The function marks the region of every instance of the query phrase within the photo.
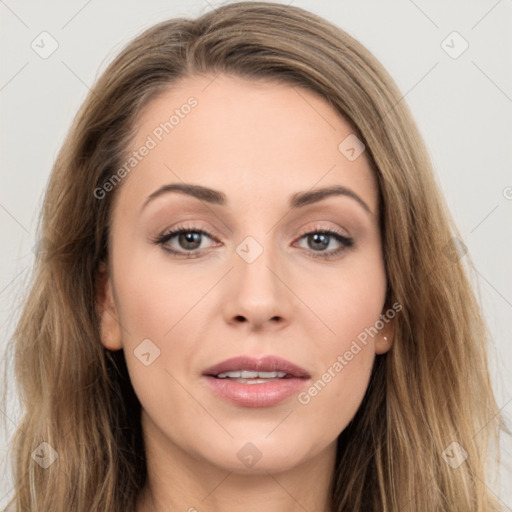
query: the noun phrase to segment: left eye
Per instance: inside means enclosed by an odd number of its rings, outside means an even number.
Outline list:
[[[309,248],[316,252],[323,251],[328,248],[331,242],[335,242],[345,244],[347,243],[347,239],[337,233],[330,231],[323,231],[321,232],[316,232],[308,233],[302,236],[299,240],[306,240]]]

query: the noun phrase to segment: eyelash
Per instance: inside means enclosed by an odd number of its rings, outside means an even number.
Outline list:
[[[176,257],[195,258],[200,257],[202,250],[198,249],[184,252],[173,249],[166,245],[169,240],[181,234],[188,233],[194,233],[204,235],[213,240],[216,240],[211,234],[204,230],[193,226],[183,226],[170,231],[161,233],[157,238],[152,241],[157,245],[160,245],[165,251]],[[312,251],[311,258],[331,259],[337,256],[342,252],[353,247],[354,243],[353,238],[344,235],[336,229],[331,229],[317,228],[310,231],[306,231],[299,236],[299,241],[309,235],[321,234],[330,236],[336,239],[342,246],[329,252],[319,251],[321,252]]]

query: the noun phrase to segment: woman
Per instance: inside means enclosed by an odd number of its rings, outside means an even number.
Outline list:
[[[14,337],[16,372],[26,413],[14,440],[15,510],[90,511],[232,510],[385,511],[495,511],[500,507],[486,485],[485,463],[502,427],[487,372],[485,327],[463,265],[457,232],[439,192],[421,137],[394,82],[371,54],[342,30],[299,8],[259,2],[228,4],[194,20],[176,19],[157,24],[128,45],[101,76],[82,107],[56,161],[44,204],[40,251],[33,285]]]

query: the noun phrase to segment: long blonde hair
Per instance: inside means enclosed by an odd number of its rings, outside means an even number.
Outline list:
[[[345,31],[300,8],[261,2],[227,4],[196,19],[173,19],[157,24],[128,44],[100,77],[81,108],[55,162],[45,198],[40,227],[41,250],[35,264],[33,282],[12,340],[16,376],[24,415],[11,444],[16,493],[11,500],[17,511],[88,512],[92,510],[123,512],[134,510],[136,498],[146,482],[146,464],[140,424],[140,405],[131,386],[122,351],[110,352],[100,343],[96,303],[97,269],[108,258],[108,228],[113,201],[119,187],[100,200],[93,193],[115,173],[125,156],[140,113],[150,100],[184,76],[224,73],[255,79],[267,79],[306,88],[321,95],[352,125],[355,134],[364,142],[380,191],[382,239],[388,283],[388,304],[400,303],[403,309],[396,319],[393,349],[377,357],[366,396],[354,419],[339,436],[332,502],[334,512],[459,512],[500,510],[485,482],[489,447],[497,444],[502,423],[490,383],[486,357],[488,334],[468,277],[470,258],[456,251],[459,236],[441,196],[422,139],[397,86],[373,55]],[[59,458],[45,469],[31,459],[33,451],[48,449],[50,444]],[[458,467],[448,463],[447,453],[463,460]]]

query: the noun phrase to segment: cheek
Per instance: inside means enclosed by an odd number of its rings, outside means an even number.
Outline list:
[[[329,328],[330,334],[325,335],[316,345],[321,366],[311,385],[298,396],[297,400],[301,407],[308,411],[307,415],[312,418],[322,418],[322,428],[333,433],[342,431],[356,413],[367,389],[375,357],[375,326],[383,310],[386,287],[385,270],[377,250],[365,258],[354,262],[345,272],[341,272],[329,280],[323,280],[321,287],[314,287],[312,280],[310,285],[318,310],[322,312],[322,321]]]
[[[164,255],[150,261],[142,255],[135,254],[124,259],[118,258],[116,288],[118,292],[118,311],[124,327],[123,341],[130,344],[138,342],[134,337],[143,338],[149,338],[167,342],[171,341],[175,333],[181,326],[189,321],[189,313],[203,298],[218,279],[218,273],[212,272],[193,273],[173,269]]]
[[[370,344],[365,344],[354,340],[346,343],[339,343],[336,350],[329,350],[330,354],[322,372],[314,376],[310,385],[303,391],[296,396],[299,409],[304,411],[304,418],[315,419],[311,429],[323,430],[330,437],[335,437],[342,431],[351,420],[357,411],[366,391],[371,373],[375,354]],[[322,418],[320,426],[318,423],[318,418]]]
[[[135,250],[122,254],[122,242],[120,237],[117,245],[118,251],[114,256],[113,266],[116,270],[115,286],[117,299],[116,304],[121,325],[124,352],[131,381],[138,398],[144,407],[156,414],[167,416],[181,409],[190,410],[193,404],[189,396],[178,383],[183,382],[191,368],[201,340],[197,335],[204,331],[201,319],[212,300],[208,292],[218,280],[218,272],[200,273],[169,271],[170,266],[163,256],[149,262],[144,252]]]
[[[368,342],[364,343],[355,338],[351,338],[338,341],[330,346],[326,346],[322,358],[323,363],[320,371],[312,379],[310,385],[298,394],[296,398],[296,408],[300,415],[300,421],[304,423],[305,430],[315,437],[331,440],[338,436],[353,418],[359,408],[367,389],[374,361],[375,355],[373,344]]]
[[[374,326],[383,310],[386,292],[386,279],[384,265],[377,247],[367,251],[359,257],[352,258],[340,266],[339,272],[331,272],[329,276],[320,279],[310,278],[304,288],[304,293],[312,300],[324,323],[329,329],[331,335],[324,338],[332,340],[331,346],[334,350],[343,351],[350,349],[350,342],[363,332],[363,338],[367,328]],[[328,355],[333,356],[332,350],[327,349]],[[374,340],[370,336],[369,343]]]

